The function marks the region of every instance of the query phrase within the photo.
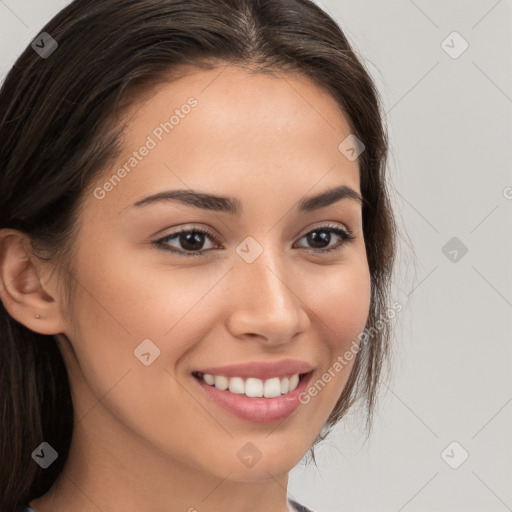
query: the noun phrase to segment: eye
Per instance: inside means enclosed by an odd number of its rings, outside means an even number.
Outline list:
[[[353,241],[356,237],[349,230],[341,228],[338,225],[326,224],[312,230],[305,234],[302,238],[307,238],[308,242],[313,244],[314,248],[309,250],[312,252],[319,253],[327,253],[327,252],[340,250],[345,244]],[[329,248],[329,244],[332,240],[332,234],[341,239],[339,243]],[[327,248],[323,247],[317,248],[319,243],[321,246],[327,242]]]
[[[190,229],[183,229],[162,238],[152,243],[173,253],[176,253],[185,256],[201,256],[205,250],[200,250],[204,242],[204,238],[208,237],[218,243],[213,233],[205,229],[197,228]],[[168,241],[177,240],[185,250],[177,250],[171,249],[168,247],[172,247]]]
[[[200,256],[209,249],[203,249],[205,238],[209,238],[218,244],[219,242],[213,233],[208,230],[196,227],[189,229],[182,229],[153,242],[153,244],[168,251],[184,256]],[[308,231],[300,240],[306,238],[309,244],[313,244],[313,248],[306,248],[309,252],[324,253],[341,249],[345,244],[353,241],[356,237],[349,230],[341,228],[337,225],[327,224]],[[329,247],[333,239],[333,234],[341,240],[336,245]],[[180,249],[170,243],[172,241],[182,245]],[[323,246],[327,243],[327,248]]]

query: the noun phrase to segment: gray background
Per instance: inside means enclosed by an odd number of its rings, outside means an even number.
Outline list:
[[[393,297],[405,307],[397,320],[391,371],[383,386],[372,435],[367,442],[362,434],[362,416],[352,413],[316,451],[318,467],[302,463],[292,470],[288,494],[319,512],[512,511],[512,388],[511,384],[512,338],[512,235],[512,0],[414,0],[377,1],[327,0],[318,3],[337,19],[374,78],[382,96],[390,138],[389,184],[402,232],[399,265]],[[23,48],[33,40],[44,23],[69,2],[53,0],[0,0],[0,81]],[[455,31],[468,43],[468,49],[455,59],[463,41],[448,35]],[[461,464],[465,451],[469,457]]]

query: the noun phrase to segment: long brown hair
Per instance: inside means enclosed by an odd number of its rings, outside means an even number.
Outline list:
[[[36,249],[64,268],[71,268],[76,224],[84,191],[120,153],[122,129],[117,122],[120,109],[141,97],[156,83],[184,64],[209,69],[228,63],[246,65],[260,72],[273,69],[302,74],[331,94],[350,123],[352,133],[364,143],[365,149],[359,157],[361,193],[366,201],[363,207],[363,229],[371,278],[371,304],[367,326],[372,334],[358,352],[348,382],[328,420],[315,442],[322,440],[357,400],[365,403],[369,430],[382,366],[389,353],[390,335],[389,323],[376,328],[388,305],[395,252],[396,229],[385,180],[388,146],[378,93],[363,63],[358,59],[338,24],[310,0],[78,0],[73,1],[42,28],[59,44],[53,53],[44,59],[29,45],[14,63],[0,91],[0,228],[18,229],[27,235]],[[11,317],[0,302],[0,511],[11,512],[45,493],[55,481],[67,458],[73,427],[73,409],[66,367],[54,337],[35,333]],[[58,460],[44,471],[31,458],[32,451],[45,440],[59,452]],[[74,286],[69,274],[63,273],[68,291]]]

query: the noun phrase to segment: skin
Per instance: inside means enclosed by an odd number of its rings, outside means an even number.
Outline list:
[[[349,377],[353,360],[319,393],[282,422],[259,424],[237,418],[209,401],[192,382],[192,369],[251,361],[269,361],[290,358],[308,362],[316,368],[311,383],[317,380],[363,331],[370,307],[370,278],[362,229],[361,204],[348,198],[317,211],[299,215],[294,209],[301,198],[344,184],[360,193],[358,161],[347,160],[337,147],[352,131],[334,99],[307,79],[287,74],[264,75],[231,66],[222,69],[194,71],[174,82],[159,84],[144,101],[132,106],[123,156],[86,192],[72,273],[78,284],[74,316],[67,312],[54,267],[30,255],[25,234],[12,230],[0,231],[2,300],[13,317],[35,332],[56,335],[69,372],[75,411],[75,428],[68,462],[51,491],[29,504],[39,512],[98,511],[163,511],[238,512],[287,511],[286,492],[289,471],[301,460],[330,414]],[[186,188],[239,198],[244,208],[241,217],[168,202],[134,209],[133,203],[159,191]],[[147,136],[193,95],[199,103],[136,167],[101,200],[93,196],[92,189],[101,186],[146,140]],[[211,229],[220,243],[207,237],[199,247],[206,251],[202,256],[186,257],[152,246],[150,242],[190,226]],[[331,241],[314,247],[306,234],[328,222],[351,231],[356,239],[329,253],[313,253],[312,248],[338,245],[339,237],[331,231]],[[160,356],[145,367],[132,351],[147,337],[160,349]],[[265,250],[251,265],[234,250],[249,235]],[[261,451],[263,457],[250,469],[240,462],[236,453],[249,441]],[[174,249],[185,251],[182,238],[169,242]]]

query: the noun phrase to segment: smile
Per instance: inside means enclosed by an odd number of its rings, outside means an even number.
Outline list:
[[[294,374],[283,378],[274,377],[264,380],[254,377],[249,377],[244,380],[241,376],[229,377],[198,372],[193,373],[196,378],[201,379],[207,384],[220,390],[226,390],[234,394],[243,394],[249,397],[262,398],[272,398],[287,394],[295,390],[300,380],[301,374]]]
[[[194,382],[198,383],[198,389],[208,398],[208,403],[220,408],[241,419],[252,422],[263,423],[282,421],[302,405],[298,397],[307,390],[308,382],[312,379],[313,371],[301,374],[292,374],[282,377],[270,377],[265,380],[253,377],[224,376],[211,374],[196,371],[192,373]]]

